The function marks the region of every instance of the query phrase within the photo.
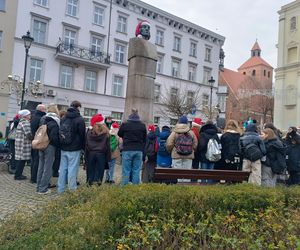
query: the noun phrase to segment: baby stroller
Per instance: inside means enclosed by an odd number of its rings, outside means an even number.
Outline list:
[[[12,156],[10,150],[9,151],[9,146],[7,141],[4,141],[6,142],[0,144],[0,166],[2,166],[4,165],[7,170],[10,171],[10,161]]]

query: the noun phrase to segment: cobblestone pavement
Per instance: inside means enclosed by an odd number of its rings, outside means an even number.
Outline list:
[[[16,211],[25,207],[25,209],[36,210],[40,209],[45,203],[54,198],[58,196],[55,188],[51,189],[52,193],[44,195],[37,194],[36,189],[36,184],[30,183],[30,166],[25,166],[24,173],[28,178],[27,180],[19,181],[14,180],[14,176],[8,173],[6,165],[0,163],[0,221],[7,218]],[[80,168],[78,179],[81,184],[84,184],[86,180],[85,171]],[[120,180],[120,166],[116,164],[116,182],[118,183]],[[56,184],[55,177],[51,182]]]

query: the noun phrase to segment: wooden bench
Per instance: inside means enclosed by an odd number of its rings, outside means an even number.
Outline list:
[[[235,170],[215,170],[193,169],[184,169],[164,168],[155,168],[154,178],[156,182],[160,182],[166,180],[188,179],[197,180],[210,180],[230,182],[239,182],[248,181],[249,176],[250,172],[241,171]],[[190,182],[188,184],[194,185],[198,183]]]

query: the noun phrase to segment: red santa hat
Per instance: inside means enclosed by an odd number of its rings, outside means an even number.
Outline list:
[[[153,124],[149,124],[148,127],[148,131],[151,132],[155,132],[155,126]]]
[[[100,124],[104,124],[104,118],[101,114],[97,114],[92,117],[90,122],[91,126],[95,126],[93,125],[97,123]]]
[[[136,27],[135,36],[141,38],[142,37],[140,33],[140,29],[142,25],[146,25],[150,26],[150,23],[148,22],[149,21],[144,20],[140,21]]]
[[[115,123],[112,123],[112,128],[118,129],[119,128],[119,124],[117,122],[113,122]]]
[[[192,122],[192,126],[199,127],[203,124],[202,119],[200,118],[194,118]]]

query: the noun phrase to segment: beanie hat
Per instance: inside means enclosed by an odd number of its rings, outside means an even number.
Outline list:
[[[148,125],[148,131],[150,132],[154,132],[155,130],[155,126],[153,124],[149,124],[151,125]]]
[[[27,116],[31,114],[29,110],[25,109],[21,110],[18,112],[18,114],[20,117],[21,118]]]
[[[186,116],[181,116],[179,119],[178,123],[183,124],[187,124],[188,122],[188,120]]]
[[[118,129],[119,128],[119,124],[117,122],[113,122],[115,123],[112,123],[112,128]]]
[[[199,127],[203,124],[202,119],[200,118],[194,118],[192,122],[192,126]]]
[[[104,117],[100,114],[95,114],[91,119],[90,123],[92,127],[93,125],[94,127],[95,122],[96,123],[104,124]]]
[[[140,116],[139,118],[138,111],[136,110],[132,110],[132,114],[130,116],[129,114],[128,121],[140,121]]]
[[[149,25],[150,27],[150,23],[148,21],[144,20],[142,21],[140,21],[137,26],[136,28],[135,35],[137,37],[141,38],[142,37],[140,33],[140,29],[142,25]]]

